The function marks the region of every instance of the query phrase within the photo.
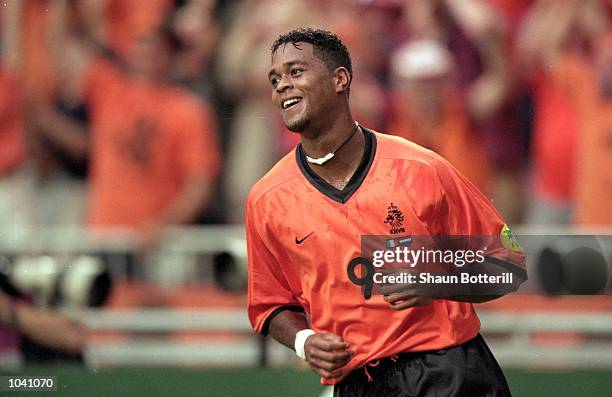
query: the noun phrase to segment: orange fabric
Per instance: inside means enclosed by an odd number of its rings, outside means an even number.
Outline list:
[[[546,74],[542,73],[537,80],[535,87],[535,111],[533,147],[534,155],[534,168],[535,186],[539,194],[550,200],[568,201],[572,199],[576,160],[576,146],[578,139],[578,124],[576,110],[572,105],[572,101],[568,98],[560,85],[563,79],[558,70],[552,69]]]
[[[23,128],[22,109],[19,90],[16,82],[6,73],[0,70],[0,177],[9,173],[19,165],[24,155]]]
[[[365,301],[360,287],[349,281],[347,267],[351,260],[361,255],[361,235],[389,235],[389,226],[384,223],[390,202],[403,212],[405,233],[418,236],[455,235],[478,235],[499,236],[504,222],[487,198],[452,166],[438,155],[401,138],[376,133],[377,146],[373,163],[361,185],[344,204],[333,200],[314,188],[301,172],[296,162],[295,149],[283,159],[253,187],[247,201],[246,223],[249,271],[248,315],[254,330],[261,332],[269,316],[277,309],[284,306],[301,306],[310,317],[312,330],[340,335],[350,345],[355,354],[343,371],[344,375],[374,360],[402,352],[436,350],[464,343],[476,335],[481,325],[471,304],[437,299],[431,305],[399,311],[392,310],[379,294]],[[311,234],[299,246],[294,240]],[[524,268],[524,256],[513,262]],[[325,383],[336,383],[342,379],[321,380]]]
[[[92,161],[89,223],[94,226],[140,226],[144,223],[158,217],[180,192],[186,179],[191,176],[202,176],[211,180],[216,177],[220,164],[216,133],[210,111],[200,99],[177,87],[151,85],[129,80],[109,63],[100,59],[89,70],[86,82],[86,94],[92,122]]]
[[[388,129],[397,135],[435,151],[452,164],[483,192],[487,193],[489,188],[491,169],[484,141],[474,129],[470,127],[468,118],[458,99],[453,95],[448,95],[444,108],[442,119],[437,127],[428,134],[418,130],[417,126],[411,118],[408,104],[397,94],[394,100],[396,110],[389,124]]]
[[[578,117],[579,138],[575,184],[575,223],[582,225],[612,225],[612,133],[612,99],[601,97],[595,72],[587,61],[578,57],[567,56],[559,59],[554,67],[557,78],[557,82],[574,104]]]

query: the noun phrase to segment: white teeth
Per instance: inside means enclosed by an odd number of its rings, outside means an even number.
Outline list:
[[[291,98],[282,102],[282,108],[285,109],[301,101],[301,98]]]

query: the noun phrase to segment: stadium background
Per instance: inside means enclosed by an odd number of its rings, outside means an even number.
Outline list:
[[[267,73],[270,43],[281,33],[298,26],[317,26],[337,32],[350,48],[354,64],[351,103],[357,120],[368,127],[403,136],[440,152],[489,195],[523,243],[540,239],[544,245],[559,235],[592,234],[608,242],[612,229],[612,152],[609,135],[612,128],[612,4],[606,0],[302,0],[70,0],[65,20],[55,18],[55,0],[8,0],[2,3],[2,40],[0,90],[0,256],[13,266],[18,263],[31,270],[51,259],[57,269],[70,268],[76,258],[100,260],[114,280],[109,298],[101,308],[76,307],[70,302],[51,302],[37,287],[28,292],[34,306],[61,311],[87,325],[81,364],[25,358],[20,348],[1,339],[0,375],[28,374],[57,375],[59,395],[81,396],[194,395],[231,396],[314,396],[322,392],[316,376],[287,350],[250,332],[245,313],[243,203],[250,186],[299,139],[285,130],[271,105]],[[165,187],[168,176],[146,167],[144,173],[100,167],[111,146],[100,144],[108,126],[122,126],[123,116],[103,111],[62,80],[62,60],[51,55],[59,25],[88,47],[96,48],[124,72],[124,97],[128,99],[143,78],[133,55],[140,38],[163,27],[174,45],[165,76],[149,82],[154,86],[172,84],[199,99],[188,103],[206,116],[204,122],[187,125],[188,133],[207,137],[199,159],[184,146],[157,146],[152,156],[182,165],[188,158],[193,167],[169,182],[182,182],[192,169],[204,175],[208,193],[195,198],[198,214],[178,225],[166,223],[161,210],[137,220],[91,198],[105,188],[114,203],[125,201],[139,209],[158,199],[167,206],[174,198]],[[612,396],[612,300],[607,296],[549,296],[517,295],[479,306],[484,333],[504,368],[515,396]],[[162,114],[178,126],[182,110],[154,105],[132,109],[144,121]],[[141,179],[159,187],[146,197],[131,193]],[[138,148],[148,144],[128,128],[118,132]],[[157,53],[137,52],[147,66],[164,63]],[[538,273],[537,251],[529,260],[531,276]],[[112,98],[118,111],[131,105],[120,96]],[[102,69],[84,71],[88,79],[104,78]],[[143,153],[135,149],[129,156],[141,161]],[[123,184],[123,173],[137,175]]]

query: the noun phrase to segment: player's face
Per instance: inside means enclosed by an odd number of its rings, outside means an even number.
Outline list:
[[[334,88],[332,74],[324,63],[313,54],[313,45],[305,43],[298,43],[299,48],[290,43],[279,48],[272,56],[272,63],[269,75],[269,80],[272,87],[272,102],[279,111],[286,127],[292,132],[302,132],[311,124],[312,120],[322,118],[333,111],[333,105],[332,98],[337,95]]]

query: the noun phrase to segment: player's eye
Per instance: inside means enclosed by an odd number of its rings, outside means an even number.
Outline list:
[[[291,76],[297,76],[301,75],[301,74],[303,71],[304,70],[297,68],[295,68],[291,70]]]
[[[270,80],[271,85],[275,88],[279,81],[279,78],[275,76],[271,76],[269,80]]]

